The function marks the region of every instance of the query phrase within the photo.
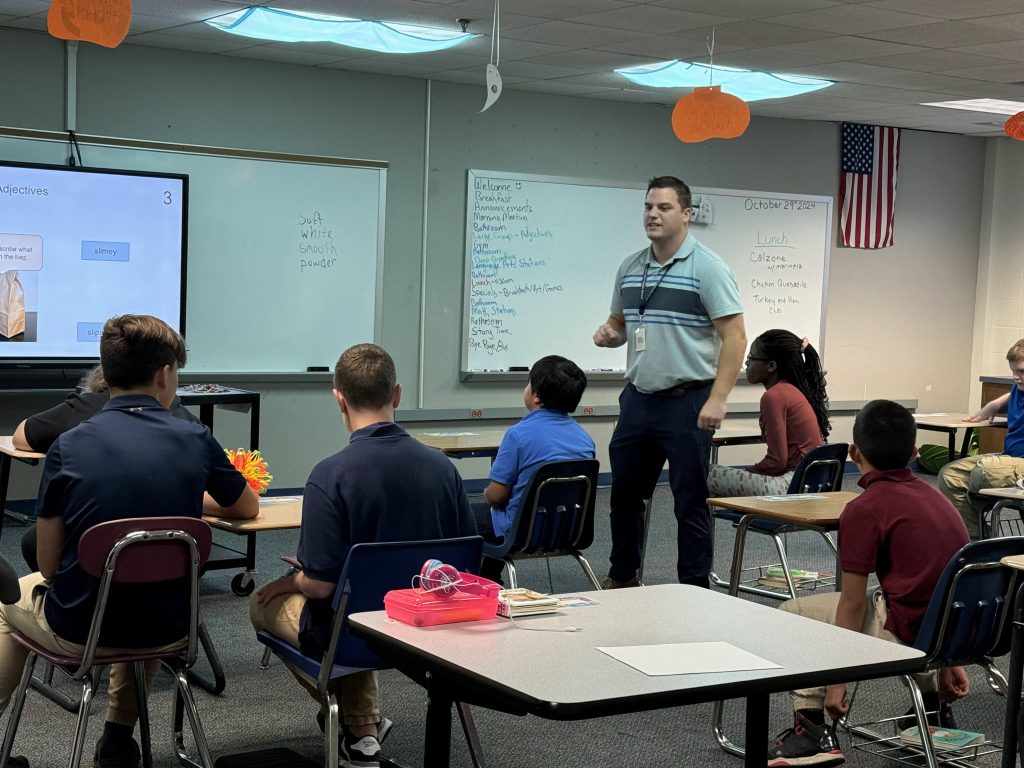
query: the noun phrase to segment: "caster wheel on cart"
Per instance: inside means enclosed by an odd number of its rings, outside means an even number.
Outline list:
[[[254,579],[247,573],[240,573],[233,577],[231,583],[231,590],[238,596],[247,597],[254,591],[255,585]]]

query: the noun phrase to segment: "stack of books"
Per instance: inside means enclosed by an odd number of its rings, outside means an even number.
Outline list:
[[[517,618],[523,616],[551,613],[557,611],[560,605],[559,599],[546,594],[523,588],[501,590],[498,594],[498,615],[508,618]]]
[[[934,748],[938,751],[948,751],[961,750],[980,745],[984,742],[984,734],[957,729],[953,729],[930,726],[929,730]],[[908,746],[921,746],[921,739],[919,730],[916,726],[901,731],[899,735],[899,741]]]
[[[790,568],[790,573],[795,587],[809,586],[826,579],[834,578],[831,573]],[[770,566],[765,569],[765,575],[757,579],[758,584],[769,587],[786,589],[788,586],[781,566]]]

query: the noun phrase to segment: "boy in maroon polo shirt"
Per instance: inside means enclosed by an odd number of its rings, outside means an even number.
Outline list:
[[[863,474],[858,483],[865,491],[847,505],[839,522],[839,557],[842,574],[842,592],[807,596],[783,603],[782,610],[895,642],[913,644],[937,580],[950,559],[968,540],[967,530],[956,508],[934,488],[917,478],[906,465],[915,455],[916,424],[910,412],[895,402],[878,399],[867,404],[856,416],[849,455]],[[837,720],[850,710],[844,683],[821,688],[793,691],[794,726],[783,732],[768,748],[768,766],[832,766],[845,762],[833,729],[825,723],[825,710]],[[929,710],[938,710],[939,725],[954,726],[948,703],[967,694],[970,685],[964,668],[952,667],[915,676]],[[876,572],[880,587],[872,595],[867,592],[869,574]]]

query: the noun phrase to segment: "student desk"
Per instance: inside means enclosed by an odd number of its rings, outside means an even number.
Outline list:
[[[200,421],[208,427],[212,434],[215,406],[220,406],[230,410],[248,411],[250,419],[250,435],[249,448],[257,451],[259,443],[260,415],[260,393],[225,387],[221,392],[196,392],[180,386],[176,392],[183,405],[198,405],[200,412]]]
[[[967,454],[972,428],[999,427],[1006,428],[1006,419],[997,417],[993,422],[982,422],[966,421],[973,415],[964,413],[933,413],[929,414],[914,414],[915,421],[919,430],[943,432],[947,434],[948,444],[948,461],[951,462],[958,458],[955,445],[957,429],[965,429],[960,451],[959,457],[963,459]]]
[[[245,537],[246,547],[244,552],[230,551],[240,556],[207,561],[206,571],[236,568],[240,567],[246,569],[232,579],[231,588],[236,595],[247,596],[253,591],[255,584],[253,578],[256,572],[255,562],[256,552],[256,535],[262,531],[300,528],[302,500],[299,496],[275,497],[271,496],[259,498],[259,515],[252,519],[232,519],[209,516],[203,518],[212,528]]]
[[[1024,488],[1015,486],[1000,488],[985,488],[980,490],[980,494],[996,500],[995,505],[984,514],[981,521],[983,538],[993,538],[993,532],[998,533],[1000,525],[1002,510],[1007,508],[1016,509],[1020,512],[1022,520],[1024,517]],[[984,520],[987,515],[988,521]]]
[[[490,428],[470,431],[439,431],[435,432],[424,430],[409,431],[411,435],[426,445],[440,450],[447,455],[455,459],[484,457],[495,458],[506,428]],[[723,426],[715,432],[712,441],[711,463],[717,463],[719,448],[725,446],[754,444],[764,442],[759,430],[748,428]]]
[[[750,525],[757,520],[795,524],[804,528],[831,531],[838,529],[839,518],[847,503],[857,496],[856,492],[838,491],[810,494],[793,494],[786,496],[771,497],[759,496],[708,498],[708,505],[737,511],[744,515],[737,525],[732,559],[729,595],[738,595],[746,533]]]
[[[1017,765],[1018,751],[1021,760],[1024,765],[1024,721],[1021,717],[1022,672],[1024,674],[1024,583],[1017,591],[1014,613],[1012,641],[1009,670],[1007,674],[1008,690],[1003,739],[1001,768],[1013,768]],[[1001,562],[1008,567],[1024,571],[1024,556],[1003,557]]]
[[[0,535],[2,535],[3,520],[6,515],[11,514],[6,509],[7,496],[12,458],[31,465],[37,465],[41,459],[45,459],[45,454],[31,451],[24,451],[14,448],[11,436],[0,436]]]
[[[352,614],[349,619],[350,632],[428,691],[423,764],[427,768],[449,765],[452,703],[459,702],[519,715],[531,714],[554,720],[579,720],[740,697],[746,697],[746,740],[757,747],[747,751],[745,766],[765,766],[769,731],[769,694],[791,689],[915,672],[924,665],[922,652],[708,590],[685,585],[665,585],[585,593],[599,604],[520,620],[536,626],[579,626],[582,631],[565,633],[522,631],[503,619],[419,628],[389,620],[384,611]],[[782,666],[776,669],[658,676],[649,676],[599,651],[598,647],[667,644],[724,640]],[[533,763],[556,763],[557,756],[531,757]]]

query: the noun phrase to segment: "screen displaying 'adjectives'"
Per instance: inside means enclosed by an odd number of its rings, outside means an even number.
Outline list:
[[[105,320],[115,314],[136,313],[156,315],[180,331],[184,330],[185,229],[187,217],[187,176],[0,163],[0,360],[69,360],[98,357],[98,341]]]

